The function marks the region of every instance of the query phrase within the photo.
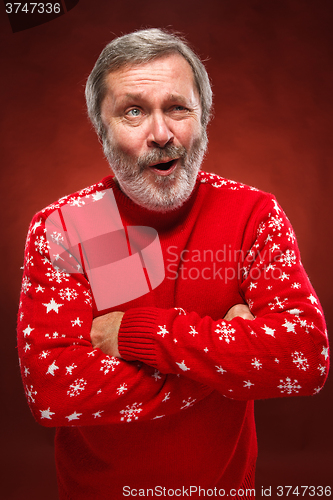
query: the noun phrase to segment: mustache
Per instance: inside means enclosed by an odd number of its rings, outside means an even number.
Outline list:
[[[182,165],[187,156],[187,151],[185,147],[181,146],[168,145],[163,148],[155,149],[150,152],[145,154],[138,158],[137,163],[139,167],[141,172],[150,165],[154,163],[161,163],[159,162],[169,161],[180,158],[183,160]]]

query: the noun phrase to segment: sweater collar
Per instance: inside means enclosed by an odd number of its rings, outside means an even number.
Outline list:
[[[149,210],[133,202],[120,188],[114,177],[108,176],[101,181],[107,189],[112,189],[116,199],[121,215],[129,225],[146,225],[161,230],[171,229],[180,224],[186,219],[192,207],[196,197],[200,182],[198,177],[197,177],[195,186],[190,196],[182,206],[177,209],[164,212],[160,212]]]

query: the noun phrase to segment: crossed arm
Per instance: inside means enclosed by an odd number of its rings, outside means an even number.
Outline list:
[[[324,384],[328,367],[328,357],[327,338],[323,335],[319,309],[313,309],[303,302],[302,308],[307,309],[305,320],[300,315],[302,310],[296,308],[284,311],[253,316],[246,304],[237,304],[230,309],[223,319],[216,321],[209,317],[200,318],[195,312],[182,314],[172,309],[141,308],[111,314],[94,321],[91,333],[92,344],[106,354],[122,358],[128,361],[140,361],[164,374],[180,375],[216,390],[225,396],[240,400],[257,399],[286,396],[316,394]]]
[[[106,314],[93,320],[89,285],[83,275],[72,275],[51,266],[43,221],[46,215],[38,214],[32,223],[27,242],[18,329],[18,345],[23,381],[29,404],[37,420],[48,426],[109,424],[124,421],[124,413],[135,407],[142,420],[182,410],[188,398],[199,400],[215,389],[225,396],[235,399],[247,399],[316,394],[324,384],[329,363],[327,335],[320,305],[300,263],[296,245],[292,241],[290,225],[284,219],[284,237],[277,236],[277,245],[270,240],[272,217],[262,221],[258,230],[258,237],[244,263],[245,276],[238,285],[241,293],[250,309],[244,304],[235,304],[223,318],[216,321],[207,316],[202,318],[194,312],[179,313],[178,309],[139,308]],[[281,274],[276,280],[268,279],[274,268],[280,268]],[[250,269],[258,270],[261,280],[252,280]]]
[[[92,344],[94,348],[100,348],[104,354],[116,357],[121,358],[118,348],[118,335],[121,323],[124,313],[122,312],[116,311],[97,317],[93,320],[90,335]],[[230,308],[224,318],[225,321],[230,321],[236,317],[239,317],[248,320],[253,320],[254,317],[246,304],[237,304]]]
[[[138,361],[157,369],[162,373],[181,375],[217,390],[225,396],[235,399],[258,399],[283,396],[316,394],[324,384],[328,368],[328,344],[324,318],[319,302],[302,266],[296,241],[289,222],[280,208],[263,208],[262,221],[258,223],[257,237],[242,263],[243,276],[237,284],[245,304],[235,304],[222,319],[216,320],[207,316],[201,317],[194,312],[179,313],[173,309],[143,308],[111,313],[94,320],[90,334],[92,345],[101,349],[103,353],[130,361]]]

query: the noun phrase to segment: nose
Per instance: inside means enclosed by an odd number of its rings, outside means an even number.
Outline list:
[[[161,113],[156,113],[150,117],[150,128],[148,138],[148,146],[153,147],[158,147],[163,148],[168,144],[172,143],[174,138],[173,134],[168,125],[166,121],[166,117]]]

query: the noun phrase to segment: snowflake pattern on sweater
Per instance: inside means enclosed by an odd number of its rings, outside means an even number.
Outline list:
[[[201,172],[197,184],[196,199],[188,218],[189,238],[182,238],[182,229],[174,241],[175,254],[182,256],[175,265],[184,265],[186,256],[201,252],[203,219],[219,210],[225,195],[246,193],[256,195],[246,215],[247,219],[238,229],[242,242],[237,249],[239,256],[223,268],[223,272],[203,262],[196,262],[197,279],[192,267],[172,281],[169,271],[161,288],[169,296],[170,285],[182,298],[163,308],[163,303],[143,305],[139,301],[128,308],[123,319],[119,336],[119,348],[123,359],[113,358],[92,347],[90,340],[91,323],[95,313],[90,285],[84,273],[70,274],[58,254],[50,256],[50,242],[46,239],[45,222],[48,215],[66,205],[81,207],[90,199],[97,203],[108,186],[103,182],[62,199],[46,208],[34,217],[29,230],[25,250],[25,261],[18,324],[18,344],[22,376],[28,402],[35,417],[41,424],[49,426],[91,425],[129,422],[159,418],[186,410],[215,390],[232,399],[246,399],[313,394],[319,392],[327,376],[328,364],[328,347],[322,310],[301,264],[294,233],[288,220],[274,198],[244,185]],[[248,304],[256,318],[252,321],[235,318],[231,322],[222,319],[236,297]],[[229,303],[211,305],[204,298],[208,281],[215,298],[222,287],[233,290]],[[171,241],[162,234],[166,264]],[[50,238],[61,245],[63,235],[56,231]],[[218,234],[219,220],[213,220],[210,226]],[[207,208],[199,206],[204,198]],[[218,206],[212,211],[212,200]]]
[[[51,266],[50,244],[46,237],[45,221],[50,214],[67,204],[82,207],[91,196],[96,203],[102,198],[101,191],[106,188],[103,182],[70,196],[61,199],[43,210],[34,217],[29,229],[25,249],[25,260],[18,320],[18,345],[23,383],[30,408],[37,421],[46,426],[90,425],[128,422],[134,419],[153,419],[162,409],[165,416],[182,410],[184,399],[196,395],[198,401],[210,393],[211,389],[187,379],[180,386],[177,375],[156,376],[157,370],[141,363],[131,363],[104,355],[99,349],[93,350],[90,340],[90,332],[93,316],[93,301],[89,283],[83,274],[70,274],[62,266]],[[60,233],[51,235],[52,240],[61,243],[63,238]],[[173,402],[166,405],[169,398]]]
[[[269,197],[259,215],[254,238],[251,245],[239,249],[238,271],[232,274],[233,278],[238,277],[238,284],[245,302],[255,317],[253,321],[235,318],[231,321],[222,320],[216,321],[208,317],[200,317],[195,311],[180,315],[178,310],[147,310],[140,308],[126,312],[122,322],[119,338],[120,353],[125,359],[142,361],[157,368],[163,373],[183,374],[216,389],[227,397],[242,400],[284,396],[317,394],[325,382],[328,369],[327,333],[322,310],[302,265],[294,233],[289,221],[274,197]],[[217,189],[258,191],[253,188],[209,174],[201,173],[201,182],[209,184]],[[169,335],[161,335],[161,328]]]

